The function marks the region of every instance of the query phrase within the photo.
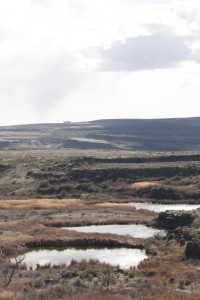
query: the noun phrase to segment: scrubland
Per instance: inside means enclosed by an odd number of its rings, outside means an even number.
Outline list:
[[[200,250],[200,209],[190,212],[169,212],[160,214],[146,210],[137,210],[133,207],[134,202],[174,203],[200,204],[200,153],[196,152],[168,153],[143,153],[119,152],[46,150],[44,151],[1,151],[0,172],[0,299],[62,299],[125,300],[134,299],[165,300],[170,299],[175,300],[184,299],[193,300],[200,299],[200,262],[198,254]],[[124,247],[146,249],[148,256],[138,267],[125,270],[93,260],[80,262],[72,261],[69,266],[39,266],[35,271],[27,269],[23,261],[14,272],[10,282],[6,287],[15,264],[10,261],[11,257],[23,256],[28,249],[43,247],[52,247],[59,248],[68,246],[91,246]],[[61,226],[89,225],[93,224],[143,224],[168,230],[167,236],[144,239],[110,234],[80,233],[62,229]]]

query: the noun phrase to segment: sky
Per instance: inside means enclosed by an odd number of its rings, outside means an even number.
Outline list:
[[[127,118],[163,118],[200,116],[200,0],[194,0],[20,0],[0,0],[0,125],[72,121],[84,121],[100,119]]]

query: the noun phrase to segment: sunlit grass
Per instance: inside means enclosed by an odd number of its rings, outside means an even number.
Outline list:
[[[62,199],[64,200],[58,199],[27,199],[25,200],[1,200],[0,203],[0,209],[20,209],[25,208],[30,209],[28,208],[37,209],[41,209],[60,208],[67,208],[73,206],[84,206],[84,202],[78,199]]]

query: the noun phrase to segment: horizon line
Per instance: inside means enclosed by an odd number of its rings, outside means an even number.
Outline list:
[[[172,120],[191,119],[195,119],[200,118],[200,116],[189,116],[191,117],[185,116],[187,117],[167,117],[149,118],[103,118],[90,120],[80,121],[72,121],[68,120],[60,122],[38,122],[22,123],[4,124],[0,125],[0,127],[7,127],[18,126],[22,126],[41,125],[46,125],[65,124],[74,124],[78,123],[79,124],[84,123],[88,123],[102,121],[110,121],[123,120],[123,121],[127,120],[131,121],[132,120],[140,120],[144,121],[159,120]]]

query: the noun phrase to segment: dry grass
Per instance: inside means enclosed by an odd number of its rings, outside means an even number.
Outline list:
[[[141,189],[154,187],[158,185],[158,183],[154,182],[147,181],[143,182],[137,182],[130,185],[131,188],[136,189]]]
[[[190,199],[189,194],[198,193],[200,179],[197,175],[189,176],[172,174],[172,177],[157,175],[157,171],[151,176],[146,176],[145,169],[143,175],[129,178],[129,173],[126,168],[132,171],[135,167],[159,170],[159,167],[174,167],[179,166],[179,162],[157,162],[149,164],[144,163],[138,164],[111,162],[85,158],[93,155],[92,152],[73,153],[59,151],[54,152],[8,152],[2,153],[4,156],[3,163],[12,167],[2,173],[0,211],[0,244],[3,255],[0,259],[0,300],[23,300],[27,299],[32,300],[42,299],[49,300],[55,299],[66,300],[144,300],[200,300],[199,278],[200,274],[200,261],[184,261],[184,246],[180,246],[175,240],[165,240],[158,237],[144,240],[114,235],[81,233],[54,227],[52,226],[67,226],[95,224],[110,224],[145,223],[149,225],[154,224],[154,219],[157,214],[146,210],[136,210],[131,202],[140,200],[157,199],[149,192],[163,193],[163,197],[168,196],[169,202],[173,201],[169,192],[173,192],[187,203]],[[55,247],[105,245],[111,246],[115,244],[131,246],[143,245],[150,257],[141,263],[139,267],[124,271],[113,270],[113,283],[109,288],[109,292],[105,294],[105,270],[97,263],[73,264],[68,267],[64,266],[33,271],[29,271],[23,266],[18,270],[7,290],[3,289],[4,274],[2,270],[12,268],[5,256],[14,256],[23,254],[31,246]],[[101,168],[107,170],[101,174],[102,182],[86,176],[85,172],[92,170],[97,170],[96,175],[98,180],[98,173]],[[83,178],[79,181],[76,177],[68,177],[65,172],[68,167],[75,172],[82,169]],[[53,188],[56,193],[38,195],[38,188],[46,183],[48,189]],[[42,177],[37,178],[25,176],[31,170]],[[55,282],[51,285],[45,285],[45,278],[53,278]],[[114,170],[111,174],[109,168],[125,170],[115,176]],[[108,153],[98,153],[99,158],[107,158]],[[56,199],[56,194],[59,189],[63,192],[58,195],[64,199]],[[189,163],[184,161],[180,164],[185,168]],[[195,229],[199,227],[199,223],[195,223]],[[47,199],[34,199],[43,196]],[[106,174],[113,177],[103,178]],[[196,170],[191,168],[191,175]],[[74,198],[82,197],[83,201]],[[70,277],[62,276],[70,273]],[[189,227],[190,233],[194,227]],[[104,203],[96,203],[104,200]],[[116,158],[120,153],[116,153]]]
[[[150,293],[145,296],[145,300],[184,300],[199,300],[200,298],[199,294],[192,293],[188,293],[188,294],[185,292],[180,293],[173,291],[169,291],[163,290],[161,293],[157,292],[157,294],[150,294]],[[143,298],[138,298],[141,299]]]
[[[20,297],[22,297],[21,293],[17,292],[9,291],[3,290],[5,291],[1,291],[0,294],[0,300],[18,300],[23,299]]]
[[[103,208],[101,207],[106,208],[129,208],[129,207],[133,208],[132,202],[128,203],[118,203],[106,202],[104,203],[100,203],[93,205],[96,207]]]
[[[78,207],[82,207],[84,206],[84,202],[78,199],[62,199],[64,200],[56,199],[29,199],[25,200],[1,200],[0,203],[0,209],[42,209],[61,208]]]

